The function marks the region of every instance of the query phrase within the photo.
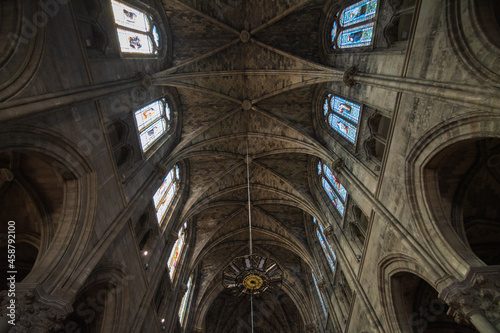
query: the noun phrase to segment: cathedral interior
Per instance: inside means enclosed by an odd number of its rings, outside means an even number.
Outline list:
[[[0,278],[0,332],[179,333],[300,333],[500,333],[500,3],[496,0],[4,0],[0,1]]]

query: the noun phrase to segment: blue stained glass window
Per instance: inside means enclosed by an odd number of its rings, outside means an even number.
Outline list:
[[[331,99],[331,107],[336,113],[340,114],[358,124],[360,113],[360,106],[356,104],[336,96]]]
[[[333,26],[331,32],[331,41],[334,42],[335,40],[335,36],[336,38],[338,28],[337,23],[338,22],[334,21]]]
[[[328,114],[329,106],[328,98],[326,98],[324,102],[323,108],[324,112],[325,117]]]
[[[357,131],[357,129],[351,124],[343,119],[339,117],[334,114],[330,114],[328,118],[328,121],[331,127],[347,139],[352,143],[356,143],[355,142]]]
[[[372,41],[372,37],[373,33],[374,23],[371,23],[364,25],[344,30],[340,33],[338,43],[339,47],[343,48],[347,48],[365,46],[370,45]]]
[[[322,178],[322,183],[323,187],[330,198],[332,202],[336,208],[343,217],[344,214],[344,206],[340,199],[339,200],[336,194],[330,185],[325,178]]]
[[[333,173],[327,165],[324,165],[324,169],[326,177],[327,177],[330,182],[335,188],[340,195],[343,201],[345,201],[347,193],[346,189],[343,186],[333,174]]]
[[[317,235],[328,262],[330,267],[334,273],[335,269],[335,265],[333,257],[332,257],[328,251],[329,245],[325,244],[326,243],[327,243],[320,233],[318,229],[317,231]]]
[[[345,188],[335,176],[329,167],[320,160],[318,163],[318,173],[321,178],[321,182],[324,189],[330,199],[336,208],[342,216],[344,215],[345,205],[344,206],[347,196],[347,192]],[[320,229],[323,234],[324,232],[323,227],[319,224]],[[335,257],[334,251],[330,248],[333,256]]]
[[[377,0],[363,0],[359,2],[346,8],[342,13],[340,20],[341,25],[345,27],[358,23],[371,19],[375,16],[377,8]]]
[[[312,277],[313,275],[313,280],[317,293],[319,297],[320,301],[325,317],[327,316],[327,311],[326,306],[323,300],[323,298],[319,289],[316,278],[313,272]]]
[[[330,244],[326,239],[325,232],[323,227],[320,222],[318,224],[316,218],[313,217],[313,222],[318,225],[319,229],[321,233],[319,234],[322,236],[326,243],[329,249],[332,256],[334,261],[338,260],[336,258],[335,252],[333,250],[333,249]]]

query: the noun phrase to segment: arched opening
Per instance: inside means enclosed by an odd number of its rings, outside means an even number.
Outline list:
[[[476,329],[472,326],[457,324],[452,316],[447,315],[449,306],[438,298],[438,292],[430,285],[420,277],[410,273],[403,272],[395,274],[391,279],[392,299],[395,312],[401,332],[414,333],[477,333]]]
[[[15,244],[15,262],[11,263],[2,260],[0,277],[5,280],[8,269],[7,265],[13,264],[17,272],[16,279],[19,283],[31,272],[39,256],[43,254],[49,246],[60,223],[60,219],[63,209],[65,186],[65,178],[70,176],[66,174],[61,174],[55,170],[51,161],[43,155],[36,153],[24,153],[12,151],[0,152],[0,218],[3,222],[0,231],[0,249],[7,255],[9,244]],[[6,284],[2,284],[2,290],[6,288]]]
[[[459,142],[447,148],[435,155],[425,168],[425,182],[427,198],[435,218],[440,223],[446,223],[452,228],[442,228],[444,236],[449,239],[457,236],[478,257],[487,265],[500,265],[500,212],[497,208],[500,201],[500,139],[494,138],[486,138]]]

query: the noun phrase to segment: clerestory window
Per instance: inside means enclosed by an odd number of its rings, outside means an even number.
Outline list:
[[[324,302],[322,294],[318,286],[318,284],[315,276],[313,272],[312,274],[313,280],[315,287],[317,293],[324,313],[325,317],[327,317],[327,313],[328,314],[326,306]]]
[[[341,49],[368,46],[372,44],[375,23],[375,19],[377,8],[377,0],[362,0],[338,12],[334,18],[331,31],[331,44],[333,49]]]
[[[182,326],[184,326],[184,319],[185,321],[187,307],[191,290],[192,282],[192,276],[191,276],[188,281],[187,286],[187,290],[184,295],[182,299],[178,314],[181,325]]]
[[[141,108],[134,113],[135,118],[142,150],[145,152],[167,132],[171,122],[171,112],[167,101],[164,97]]]
[[[325,98],[323,105],[323,113],[326,121],[332,129],[353,144],[355,144],[357,136],[361,111],[361,105],[352,102],[329,93]]]
[[[164,179],[163,183],[158,189],[154,195],[153,200],[155,207],[157,218],[158,224],[161,224],[163,219],[175,196],[178,185],[180,181],[179,172],[178,166],[174,166],[167,175]]]
[[[313,223],[317,226],[316,233],[319,241],[324,252],[325,256],[332,271],[332,273],[335,272],[336,256],[330,244],[326,238],[325,235],[324,230],[322,226],[319,222],[317,222],[316,218],[313,218]]]
[[[325,191],[333,204],[342,217],[344,216],[345,208],[345,204],[347,196],[347,192],[345,188],[335,176],[331,170],[326,164],[319,160],[318,165],[318,174],[320,178],[321,183]]]
[[[185,242],[185,235],[187,228],[187,223],[184,223],[184,224],[180,229],[178,233],[178,237],[173,247],[170,255],[168,261],[168,265],[169,273],[171,281],[173,281],[173,277],[183,249]]]
[[[118,1],[112,0],[111,3],[114,15],[118,39],[120,46],[121,52],[125,53],[146,54],[157,54],[159,49],[161,48],[159,31],[151,15],[145,12]]]

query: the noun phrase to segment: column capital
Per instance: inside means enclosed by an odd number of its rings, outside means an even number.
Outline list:
[[[331,168],[332,166],[332,171],[337,174],[340,174],[345,165],[343,159],[339,158],[332,163]]]
[[[139,80],[140,84],[139,89],[142,91],[146,91],[150,88],[152,84],[151,77],[145,73],[143,72],[139,72],[136,74],[136,78]]]
[[[9,332],[12,333],[35,332],[40,333],[58,331],[62,329],[64,320],[70,312],[68,309],[61,309],[42,303],[40,298],[37,297],[34,291],[18,292],[15,298],[11,298],[7,297],[7,291],[2,291],[0,294],[0,299],[1,307],[5,308],[15,300],[15,321],[16,325],[11,328]],[[13,319],[7,312],[7,320]]]
[[[308,333],[316,333],[318,332],[318,328],[316,324],[317,323],[310,323],[305,326],[305,332]]]
[[[356,82],[353,77],[357,72],[358,71],[356,67],[350,67],[344,72],[343,79],[344,83],[349,87],[355,86]]]
[[[165,178],[169,171],[164,165],[160,163],[156,163],[154,167],[154,170],[158,176],[159,179],[161,179]]]
[[[500,307],[499,303],[500,297],[500,272],[494,267],[478,267],[470,269],[464,281],[456,282],[443,289],[439,296],[442,299],[450,306],[449,314],[453,316],[458,323],[470,323],[470,317],[478,313],[486,318],[492,323],[500,320]]]

